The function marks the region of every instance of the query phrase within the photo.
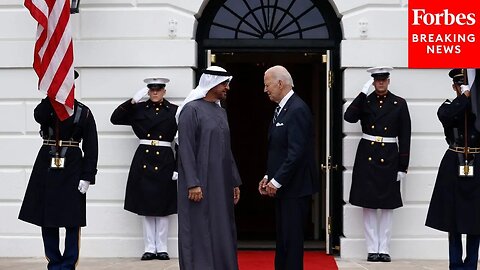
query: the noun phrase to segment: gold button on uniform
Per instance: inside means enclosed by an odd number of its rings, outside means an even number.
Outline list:
[[[384,161],[384,159],[379,160],[383,163]]]
[[[156,108],[156,111],[159,111],[159,108]]]
[[[158,167],[153,168],[156,170],[158,170]]]
[[[380,144],[383,146],[385,146],[385,143]]]
[[[144,151],[147,153],[149,153],[149,150],[147,149]]]
[[[389,128],[385,127],[384,126],[384,130],[387,130]]]
[[[159,155],[159,151],[157,151],[156,154]]]
[[[145,165],[143,165],[143,167],[145,170],[147,166]]]
[[[367,159],[370,161],[373,159],[370,157]]]
[[[370,127],[373,129],[376,127],[373,125]]]
[[[147,134],[147,137],[150,137],[150,134]]]
[[[379,104],[383,104],[383,101],[382,100],[378,101],[381,103]]]
[[[371,145],[374,145],[374,142],[372,140]]]
[[[162,139],[162,135],[159,135],[159,139]]]

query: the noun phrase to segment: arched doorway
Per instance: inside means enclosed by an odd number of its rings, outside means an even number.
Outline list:
[[[263,73],[269,67],[275,65],[283,65],[291,72],[295,85],[294,91],[306,101],[314,114],[317,140],[314,146],[317,150],[319,169],[328,162],[341,164],[342,112],[341,74],[339,68],[339,46],[341,39],[341,31],[339,21],[333,9],[327,1],[315,0],[210,0],[198,21],[196,40],[198,44],[198,68],[202,69],[211,64],[220,65],[233,73],[234,77],[225,106],[228,113],[231,131],[233,152],[243,180],[241,203],[236,207],[236,216],[239,242],[249,241],[246,247],[255,247],[251,241],[275,240],[275,233],[273,200],[259,196],[257,189],[258,181],[263,177],[265,170],[267,131],[274,107],[263,92]],[[327,240],[327,252],[332,253],[339,245],[339,239],[342,229],[342,185],[341,172],[332,171],[332,179],[323,174],[321,180],[324,189],[312,202],[311,223],[307,229],[306,239],[316,243]],[[333,150],[331,155],[326,154],[326,148]],[[331,57],[325,62],[327,51]],[[327,96],[328,80],[331,87]],[[328,126],[329,136],[325,136],[325,131]]]

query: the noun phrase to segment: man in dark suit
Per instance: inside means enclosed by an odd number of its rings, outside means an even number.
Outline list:
[[[319,191],[318,171],[316,167],[314,155],[314,137],[311,111],[301,98],[293,92],[293,80],[287,69],[281,66],[274,66],[266,71],[264,77],[264,92],[268,94],[270,100],[278,104],[269,129],[267,172],[264,178],[259,183],[259,194],[275,197],[276,217],[276,230],[277,236],[276,243],[275,270],[294,270],[303,269],[303,253],[304,229],[311,202],[311,195]]]
[[[400,190],[400,183],[406,176],[409,160],[411,129],[411,122],[406,100],[393,94],[388,88],[390,81],[389,77],[392,67],[375,67],[366,70],[373,76],[364,86],[362,91],[352,102],[345,111],[344,118],[348,123],[355,123],[360,120],[363,134],[358,146],[353,171],[349,203],[363,208],[365,238],[368,252],[367,261],[382,262],[390,262],[389,247],[391,232],[393,210],[402,206],[402,200]],[[373,83],[375,90],[372,94],[367,95]],[[377,216],[378,208],[381,212]]]

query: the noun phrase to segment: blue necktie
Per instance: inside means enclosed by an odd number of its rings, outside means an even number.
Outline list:
[[[280,112],[281,107],[279,106],[277,106],[275,110],[274,116],[273,119],[273,123],[275,123],[277,119]]]

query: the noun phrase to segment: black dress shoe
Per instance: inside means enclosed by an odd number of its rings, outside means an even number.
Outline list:
[[[157,259],[162,260],[170,260],[169,256],[167,252],[159,252],[161,253],[157,253]]]
[[[141,260],[151,260],[156,259],[156,254],[148,252],[146,252],[142,255]]]
[[[379,260],[379,254],[377,253],[368,253],[367,260],[367,261],[372,262],[378,262]]]
[[[379,253],[379,261],[382,262],[391,262],[391,258],[389,254],[385,254],[381,253],[380,255]]]

